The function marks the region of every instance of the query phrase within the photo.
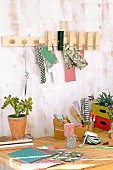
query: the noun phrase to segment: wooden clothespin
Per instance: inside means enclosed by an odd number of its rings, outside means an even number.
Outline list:
[[[63,51],[64,41],[64,31],[58,31],[58,49],[59,51]]]
[[[85,41],[86,50],[90,50],[92,46],[92,37],[91,32],[86,32],[86,36]]]
[[[98,50],[99,49],[100,41],[100,36],[99,32],[94,32],[93,39],[93,48],[94,50]]]
[[[78,32],[77,37],[77,45],[79,50],[82,50],[82,46],[84,43],[83,34],[82,36],[83,33],[82,32]]]
[[[70,50],[73,50],[73,44],[76,43],[76,40],[74,31],[69,31],[69,46]]]
[[[48,50],[51,51],[52,51],[52,32],[51,31],[47,31],[47,42]]]

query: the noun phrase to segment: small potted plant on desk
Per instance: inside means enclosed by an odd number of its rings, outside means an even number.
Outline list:
[[[11,133],[13,139],[14,138],[22,138],[24,136],[25,132],[27,119],[27,115],[29,115],[29,112],[32,111],[32,99],[30,96],[29,98],[24,100],[20,99],[17,97],[12,97],[10,94],[8,97],[4,97],[5,100],[3,106],[0,108],[4,109],[9,105],[11,105],[13,107],[14,111],[14,113],[8,116],[8,120]]]

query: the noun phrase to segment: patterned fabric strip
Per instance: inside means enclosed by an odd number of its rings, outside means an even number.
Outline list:
[[[54,64],[58,63],[58,61],[56,57],[54,51],[54,47],[52,51],[48,51],[47,46],[48,45],[40,44],[36,47],[36,57],[35,55],[36,59],[36,63],[39,65],[41,74],[41,83],[45,83],[46,82],[45,67],[47,71],[53,66],[54,66]],[[44,51],[44,56],[43,54]]]
[[[44,48],[44,46],[40,45],[39,44],[36,48],[36,61],[40,68],[41,80],[41,84],[45,83],[46,81],[45,68],[44,63],[44,59],[42,55],[41,54],[41,50],[45,49]]]

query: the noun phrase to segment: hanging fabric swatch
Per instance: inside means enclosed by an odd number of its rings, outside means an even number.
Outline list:
[[[44,57],[51,65],[54,64],[57,58],[56,57],[50,50],[49,52],[47,47],[46,45],[42,51],[41,49],[41,55],[44,56]]]
[[[67,82],[71,81],[75,81],[76,80],[75,71],[75,67],[79,68],[80,70],[84,68],[84,67],[88,65],[88,64],[84,57],[83,58],[84,52],[84,44],[82,47],[83,49],[79,51],[77,48],[77,47],[74,43],[73,48],[73,50],[69,50],[69,45],[67,44],[65,44],[64,49],[64,55],[65,67],[64,65],[65,69],[64,67],[65,71],[65,81]]]
[[[69,45],[65,44],[64,51],[64,58],[65,64],[67,69],[72,69],[70,68],[76,67],[80,69],[80,70],[87,66],[88,64],[84,57],[83,56],[77,48],[77,47],[74,43],[73,48],[73,50],[69,50]],[[83,54],[83,49],[82,52]]]
[[[46,81],[45,68],[44,63],[44,59],[42,55],[41,54],[41,50],[43,50],[44,46],[40,45],[39,44],[36,48],[36,57],[37,61],[36,59],[38,66],[39,64],[40,69],[41,73],[40,71],[41,77],[41,84],[45,83]]]
[[[75,68],[68,69],[67,70],[66,65],[64,65],[65,77],[65,82],[77,81],[76,80]]]
[[[41,84],[46,82],[46,78],[45,67],[45,65],[47,69],[51,67],[56,63],[58,62],[56,57],[53,51],[51,52],[52,51],[48,51],[48,49],[46,45],[43,45],[39,44],[36,48],[36,57],[35,55],[36,59],[36,63],[39,65],[40,69],[41,73],[40,71],[41,75]]]
[[[70,50],[68,49],[69,47],[70,46],[66,45],[64,47],[64,59],[65,63],[64,67],[65,77],[65,82],[77,81],[76,80],[75,68],[73,67],[69,69],[70,68],[68,68],[66,63],[68,62],[68,56],[66,59],[67,53],[67,49]],[[71,60],[70,59],[70,64],[72,64]]]

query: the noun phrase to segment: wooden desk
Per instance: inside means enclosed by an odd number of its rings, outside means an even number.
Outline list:
[[[73,163],[67,163],[60,165],[49,168],[47,169],[56,169],[60,170],[65,169],[69,170],[70,169],[76,170],[80,169],[89,170],[93,169],[94,170],[113,170],[113,150],[102,149],[92,148],[76,148],[72,150],[82,152],[91,158],[89,159],[79,160]],[[46,144],[53,144],[59,147],[59,148],[63,148],[66,147],[66,141],[64,140],[54,139],[54,137],[42,137],[44,138],[35,139],[34,142],[35,146],[38,146]],[[9,166],[9,159],[7,154],[13,151],[20,150],[18,149],[10,149],[6,150],[8,149],[0,151],[0,161],[4,163]],[[100,137],[102,141],[102,143],[101,144],[108,141],[108,132],[103,132],[98,134]],[[16,161],[12,161],[12,168],[17,170],[21,170],[21,164]],[[0,170],[4,170],[5,169],[0,169]],[[77,145],[79,144],[78,142]],[[89,144],[88,146],[90,146]]]

